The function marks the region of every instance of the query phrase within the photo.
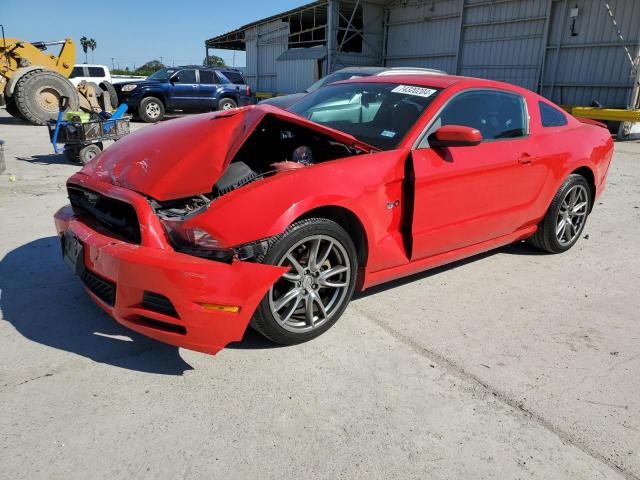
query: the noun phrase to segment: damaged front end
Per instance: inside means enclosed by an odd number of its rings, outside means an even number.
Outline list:
[[[340,132],[335,132],[278,109],[256,107],[218,114],[199,115],[148,127],[117,142],[68,180],[68,189],[71,205],[63,208],[54,215],[59,237],[80,246],[79,271],[89,296],[121,324],[163,342],[213,354],[230,342],[240,340],[260,300],[287,269],[260,263],[269,235],[260,229],[245,240],[234,241],[224,232],[245,230],[254,213],[243,193],[287,176],[289,185],[295,185],[295,171],[308,171],[317,164],[366,152],[371,148]],[[214,214],[223,204],[235,212],[224,222]],[[113,294],[107,303],[98,289],[108,288]]]

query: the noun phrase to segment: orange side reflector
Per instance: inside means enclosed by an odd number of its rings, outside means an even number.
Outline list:
[[[240,306],[235,306],[223,305],[204,303],[200,305],[206,310],[220,311],[230,313],[237,313],[241,310]]]

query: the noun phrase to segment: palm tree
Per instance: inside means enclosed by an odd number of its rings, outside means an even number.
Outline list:
[[[92,62],[94,62],[94,51],[97,47],[97,42],[94,40],[96,39],[90,38],[88,42],[88,48],[91,49],[92,53]]]
[[[89,63],[87,61],[87,53],[89,46],[89,39],[86,39],[88,38],[84,36],[80,39],[80,43],[84,52],[85,56],[85,63]]]

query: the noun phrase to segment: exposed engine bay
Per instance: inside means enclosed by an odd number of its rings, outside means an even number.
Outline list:
[[[209,192],[193,197],[162,202],[150,199],[150,203],[158,215],[165,218],[183,219],[207,206],[215,199],[249,184],[269,176],[292,170],[309,167],[315,164],[365,153],[358,149],[335,140],[329,136],[295,124],[267,115],[254,130],[239,150],[230,164]]]

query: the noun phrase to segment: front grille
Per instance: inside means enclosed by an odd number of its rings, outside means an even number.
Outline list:
[[[68,190],[69,199],[76,215],[88,215],[95,219],[109,232],[121,237],[127,241],[138,244],[141,242],[140,228],[138,218],[135,210],[133,206],[125,202],[108,197],[94,191],[80,187],[69,185]]]
[[[88,289],[101,300],[106,304],[112,307],[115,305],[116,285],[113,283],[103,279],[92,273],[92,272],[85,268],[80,275],[81,280]]]
[[[146,309],[169,316],[176,318],[180,318],[175,308],[171,302],[166,296],[156,293],[148,291],[144,291],[142,305]]]

